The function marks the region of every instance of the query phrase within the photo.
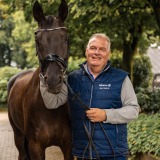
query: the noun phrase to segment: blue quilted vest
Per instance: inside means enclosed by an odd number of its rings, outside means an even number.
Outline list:
[[[97,152],[100,157],[109,157],[127,154],[128,150],[127,139],[127,124],[116,124],[102,123],[103,129],[101,128],[100,123],[93,123],[89,121],[85,114],[85,111],[81,103],[76,100],[71,99],[74,95],[69,92],[69,103],[71,112],[72,128],[72,138],[73,144],[72,151],[73,155],[78,157],[93,158],[97,158]],[[73,72],[69,74],[68,78],[68,82],[72,89],[76,94],[80,93],[79,96],[80,98],[88,107],[106,109],[110,109],[112,108],[117,109],[122,107],[121,96],[121,90],[122,84],[127,75],[127,73],[121,70],[113,68],[108,65],[104,71],[94,80],[91,77],[84,69],[83,65],[81,65],[81,69]],[[91,135],[94,145],[90,145],[87,133]],[[83,126],[85,125],[87,129]],[[105,130],[106,136],[104,133]]]

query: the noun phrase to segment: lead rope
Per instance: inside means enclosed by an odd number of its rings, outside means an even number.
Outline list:
[[[72,95],[75,95],[71,98],[73,101],[77,100],[81,103],[83,108],[86,110],[90,110],[90,108],[79,98],[80,94],[75,94],[72,89],[64,77],[64,82],[70,91]],[[88,147],[89,147],[90,144],[90,142],[93,147],[95,151],[98,158],[98,160],[100,160],[100,158],[97,150],[93,142],[92,137],[93,135],[90,136],[89,132],[84,122],[84,120],[82,120],[83,122],[84,127],[89,140],[89,142],[85,149],[84,154],[83,152],[83,156],[82,160],[84,159],[85,152],[86,152]],[[91,157],[90,158],[91,160]]]
[[[80,102],[82,105],[82,106],[85,110],[89,110],[90,108],[79,98],[80,94],[78,93],[79,94],[74,93],[74,92],[68,83],[66,79],[67,78],[64,78],[64,82],[68,88],[72,95],[75,95],[71,98],[72,97],[68,97],[74,101],[77,100],[78,102],[76,103]],[[116,160],[116,156],[112,145],[109,138],[106,133],[101,123],[99,122],[98,122],[101,128],[104,133],[104,134],[110,145],[113,153],[114,159],[115,160]],[[88,138],[91,139],[92,145],[94,146],[93,148],[97,149],[96,148],[94,144],[92,140],[92,136],[93,136],[92,134],[94,133],[94,126],[92,130],[93,133],[92,133],[90,138],[89,134],[89,132],[87,128],[85,124],[84,123],[85,129],[85,130],[87,129],[86,134],[87,132],[87,136],[89,136]],[[85,150],[85,153],[87,149],[90,143],[91,142],[89,142]],[[101,158],[99,156],[99,154],[98,154],[98,158]],[[98,152],[97,151],[96,149],[96,155]],[[95,127],[95,122],[94,125]],[[67,94],[66,96],[68,96]],[[99,159],[97,159],[99,160],[101,159]],[[84,157],[84,154],[83,155]]]
[[[95,123],[93,123],[93,127],[91,132],[91,136],[90,134],[88,130],[88,129],[84,123],[85,122],[83,122],[86,133],[88,137],[89,141],[84,151],[83,156],[83,158],[87,150],[90,145],[92,146],[96,153],[96,155],[98,159],[99,160],[100,160],[100,157],[94,143],[92,139],[94,132]],[[90,157],[90,159],[91,159],[91,158]]]

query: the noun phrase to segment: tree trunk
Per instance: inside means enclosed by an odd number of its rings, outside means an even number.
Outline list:
[[[123,41],[123,66],[122,66],[124,70],[128,72],[130,74],[129,76],[132,82],[133,82],[133,69],[134,61],[133,61],[135,54],[136,54],[139,41],[142,34],[142,25],[138,25],[140,26],[136,26],[132,28],[128,31],[128,34],[130,38],[125,37]],[[136,35],[138,36],[135,36]]]
[[[123,53],[123,66],[122,66],[124,70],[128,72],[129,74],[129,78],[130,76],[131,81],[133,81],[133,58],[135,54],[133,50],[131,48],[131,44],[125,41],[124,42],[123,50],[124,48]]]

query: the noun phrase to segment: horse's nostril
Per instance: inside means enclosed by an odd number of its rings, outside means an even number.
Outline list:
[[[44,78],[45,82],[47,79],[47,75],[45,75]]]
[[[63,80],[63,76],[62,75],[60,76],[59,77],[61,83]]]

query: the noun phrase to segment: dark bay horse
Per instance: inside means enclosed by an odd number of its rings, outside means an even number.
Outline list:
[[[45,160],[45,149],[50,146],[55,145],[60,147],[63,153],[65,160],[72,160],[73,158],[71,152],[71,133],[69,111],[69,107],[67,102],[63,105],[55,109],[47,109],[43,101],[40,91],[40,80],[39,76],[43,77],[45,85],[50,93],[56,94],[60,93],[67,64],[68,56],[68,45],[67,30],[64,26],[64,21],[66,20],[68,13],[68,8],[65,0],[62,0],[59,9],[59,14],[57,17],[51,16],[44,16],[42,8],[38,2],[35,2],[33,8],[33,15],[38,24],[38,29],[35,33],[36,48],[40,66],[34,71],[30,70],[20,73],[16,75],[11,78],[8,84],[8,113],[10,122],[13,129],[14,133],[15,144],[17,148],[19,153],[18,160]]]

